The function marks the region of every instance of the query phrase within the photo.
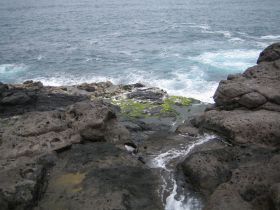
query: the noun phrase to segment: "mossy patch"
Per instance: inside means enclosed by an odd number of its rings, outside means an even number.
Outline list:
[[[126,99],[112,100],[112,104],[119,106],[123,115],[133,118],[145,118],[153,116],[154,117],[165,117],[177,115],[179,114],[176,110],[176,106],[188,106],[193,103],[192,99],[180,96],[171,96],[165,99],[164,99],[162,104],[157,104],[147,101],[143,101],[139,102],[132,99]]]
[[[118,105],[121,109],[122,114],[126,115],[129,117],[138,118],[143,117],[147,117],[150,115],[149,112],[151,110],[158,107],[160,105],[156,105],[150,102],[141,102],[135,101],[131,99],[122,99],[118,100],[114,100],[111,102],[115,105]]]
[[[52,184],[57,188],[57,187],[66,191],[70,193],[77,193],[81,191],[82,191],[82,186],[80,185],[83,181],[85,178],[86,174],[84,173],[67,173],[69,174],[64,174],[56,178]]]
[[[68,188],[69,187],[75,187],[81,183],[84,179],[86,174],[84,173],[67,173],[62,175],[55,180],[56,185],[62,187]],[[76,188],[79,189],[79,188],[80,187]]]

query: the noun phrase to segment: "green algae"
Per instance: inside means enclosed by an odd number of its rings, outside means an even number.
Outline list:
[[[144,117],[148,117],[149,115],[149,110],[151,110],[154,108],[158,107],[158,105],[156,105],[150,102],[141,102],[135,101],[131,99],[123,99],[119,100],[114,100],[111,102],[115,105],[117,105],[121,108],[121,112],[129,117],[137,118]]]
[[[180,96],[171,96],[165,99],[163,104],[161,105],[163,109],[162,108],[162,112],[172,112],[176,111],[174,107],[175,105],[180,106],[187,106],[191,105],[193,101],[192,100],[192,99],[186,97]]]
[[[122,114],[128,117],[135,118],[145,118],[153,116],[154,117],[162,117],[178,115],[180,114],[176,111],[176,106],[188,106],[192,104],[193,100],[189,98],[180,96],[170,96],[164,99],[162,104],[157,104],[147,101],[136,101],[132,99],[126,99],[112,100],[112,104],[119,106]]]

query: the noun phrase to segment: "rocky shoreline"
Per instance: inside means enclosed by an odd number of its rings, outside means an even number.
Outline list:
[[[1,210],[93,209],[143,209],[152,210],[167,209],[164,199],[172,192],[166,191],[167,195],[159,195],[159,190],[162,185],[162,180],[159,171],[149,167],[150,157],[161,152],[193,144],[206,133],[214,133],[220,137],[193,148],[184,160],[172,163],[177,182],[176,190],[186,197],[191,194],[201,198],[204,204],[197,208],[216,210],[255,209],[259,210],[280,209],[280,61],[280,43],[276,43],[263,51],[260,55],[257,65],[246,70],[243,74],[229,75],[227,80],[221,81],[214,97],[215,105],[208,105],[194,99],[177,96],[170,96],[162,89],[147,87],[141,84],[117,85],[108,82],[56,87],[43,86],[41,82],[27,81],[22,84],[0,84],[0,204]],[[125,145],[134,145],[137,150],[136,154],[127,151]]]

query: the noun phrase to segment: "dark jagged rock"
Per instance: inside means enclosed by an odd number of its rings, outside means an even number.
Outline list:
[[[213,147],[209,150],[201,149],[195,152],[185,159],[182,164],[182,168],[187,179],[193,186],[205,196],[206,202],[204,209],[209,210],[221,210],[225,209],[234,210],[256,210],[279,209],[279,189],[278,184],[280,181],[280,116],[280,59],[279,49],[280,44],[277,43],[268,47],[261,53],[256,66],[247,69],[243,74],[229,75],[227,80],[221,81],[214,95],[215,105],[213,108],[206,110],[204,114],[190,121],[196,126],[203,130],[211,130],[225,137],[231,146],[226,146],[217,148]]]
[[[277,183],[273,185],[272,186],[270,190],[271,196],[275,209],[278,210],[280,209],[280,183]]]
[[[218,88],[215,93],[214,98],[216,105],[227,109],[231,109],[244,106],[248,108],[256,108],[260,106],[267,101],[276,104],[280,105],[280,60],[276,60],[272,62],[262,63],[256,66],[250,68],[246,70],[243,74],[238,76],[234,79],[221,81]]]
[[[145,101],[150,101],[156,103],[163,103],[163,97],[167,95],[168,94],[164,91],[157,88],[149,88],[147,89],[138,89],[137,91],[130,93],[127,94],[127,98],[130,99],[140,100]]]
[[[44,197],[40,202],[36,210],[63,209],[78,209],[89,210],[94,209],[98,210],[105,209],[119,209],[128,210],[132,209],[139,210],[145,209],[154,210],[162,209],[162,205],[157,196],[158,178],[150,169],[146,168],[137,159],[132,159],[130,155],[123,151],[117,148],[113,144],[103,143],[96,143],[88,145],[75,145],[72,150],[61,154],[60,157],[50,175],[49,186]]]
[[[1,101],[1,104],[4,105],[19,105],[24,104],[30,101],[31,99],[32,98],[25,93],[19,92],[15,92],[3,97]]]
[[[15,209],[22,210],[31,209],[38,201],[45,190],[47,169],[52,166],[56,159],[51,154],[56,151],[60,152],[71,147],[74,143],[81,143],[85,141],[106,141],[121,145],[125,142],[130,142],[129,132],[116,120],[116,116],[107,105],[107,104],[101,101],[85,101],[76,103],[61,110],[38,112],[29,112],[16,117],[0,119],[0,185],[0,195],[1,209],[6,210]]]

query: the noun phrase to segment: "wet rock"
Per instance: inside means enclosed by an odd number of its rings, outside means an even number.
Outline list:
[[[8,91],[8,85],[4,84],[0,82],[0,95],[1,97],[2,93],[6,91],[7,89]]]
[[[157,196],[158,178],[150,169],[144,167],[137,159],[133,159],[130,155],[111,144],[105,143],[94,143],[96,144],[80,145],[74,146],[71,151],[62,153],[59,160],[50,175],[49,186],[44,197],[40,202],[36,210],[61,209],[61,208],[72,209],[82,209],[84,210],[93,208],[97,210],[106,209],[122,209],[127,210],[131,209],[140,210],[145,209],[158,210],[163,208]]]
[[[251,146],[246,147],[232,146],[225,146],[217,149],[213,148],[209,149],[209,145],[205,145],[206,149],[201,149],[193,153],[183,161],[182,168],[186,177],[188,182],[192,183],[196,190],[202,193],[206,198],[206,205],[205,209],[222,209],[226,207],[227,203],[231,204],[228,208],[235,209],[239,207],[243,209],[267,209],[268,206],[271,206],[271,190],[270,190],[274,183],[278,183],[280,173],[279,172],[279,151]]]
[[[1,210],[19,209],[20,210],[32,209],[36,204],[41,197],[44,190],[46,186],[46,173],[48,166],[41,164],[36,164],[36,158],[33,159],[28,157],[21,157],[15,160],[0,160],[1,165],[0,168],[0,192],[1,190],[0,197]]]
[[[123,89],[129,91],[130,91],[135,88],[142,88],[146,86],[140,83],[134,83],[136,84],[124,85],[122,87]]]
[[[93,92],[96,91],[97,87],[96,89],[95,83],[92,84],[84,83],[83,84],[76,86],[80,89],[85,90],[89,92]]]
[[[215,108],[211,110],[207,110],[196,124],[202,129],[211,130],[225,137],[230,147],[197,152],[193,154],[183,162],[183,168],[186,176],[190,180],[194,180],[193,184],[207,199],[205,209],[252,209],[256,210],[277,209],[279,204],[277,198],[278,194],[277,187],[280,175],[279,170],[279,163],[280,117],[279,113],[280,107],[280,56],[278,54],[279,42],[265,49],[260,55],[257,65],[247,69],[243,74],[233,75],[228,76],[227,80],[221,81],[214,95],[215,104]],[[218,174],[224,171],[221,167],[226,168],[230,175],[227,179],[222,180],[223,175]],[[206,170],[210,175],[208,180],[203,179]]]
[[[12,105],[23,104],[27,103],[27,102],[32,99],[26,94],[24,93],[14,93],[10,95],[3,98],[2,97],[1,104],[6,105]]]
[[[144,89],[138,89],[132,92],[127,94],[127,98],[130,99],[140,100],[144,101],[148,101],[156,103],[163,103],[163,97],[167,95],[168,94],[164,91],[160,89],[156,88],[146,88]]]
[[[73,144],[80,143],[88,140],[95,141],[100,141],[102,140],[120,145],[130,141],[130,135],[126,128],[117,121],[116,116],[107,105],[107,104],[101,101],[93,101],[95,102],[84,101],[69,106],[62,110],[26,113],[20,116],[0,120],[0,201],[3,207],[7,205],[7,210],[14,209],[25,210],[33,207],[41,197],[45,190],[47,170],[56,164],[57,160],[56,152],[61,152],[71,148]]]
[[[176,130],[177,133],[190,135],[191,136],[198,136],[199,132],[199,129],[188,124],[183,124],[179,126]]]
[[[275,60],[280,59],[280,43],[276,43],[274,44],[273,44],[264,49],[265,50],[261,52],[259,57],[257,61],[258,64],[262,62],[270,62]]]
[[[39,81],[27,80],[29,81],[25,81],[23,84],[23,87],[28,89],[31,90],[41,90],[39,89],[43,88],[43,84]]]
[[[230,158],[230,154],[225,152],[224,150],[217,150],[213,151],[206,151],[198,153],[195,153],[186,158],[182,165],[183,171],[188,179],[188,181],[194,185],[196,189],[198,189],[204,193],[202,194],[209,196],[220,184],[229,180],[231,176],[231,173],[228,166],[223,163],[227,162]],[[221,152],[223,155],[222,157]]]
[[[247,69],[242,75],[238,75],[233,79],[221,81],[215,93],[214,98],[216,105],[221,107],[224,109],[226,108],[231,109],[235,108],[239,106],[244,106],[245,101],[245,107],[249,108],[253,108],[257,107],[261,105],[265,102],[264,97],[265,97],[267,101],[278,104],[280,104],[280,79],[280,59],[271,62],[263,63]]]

